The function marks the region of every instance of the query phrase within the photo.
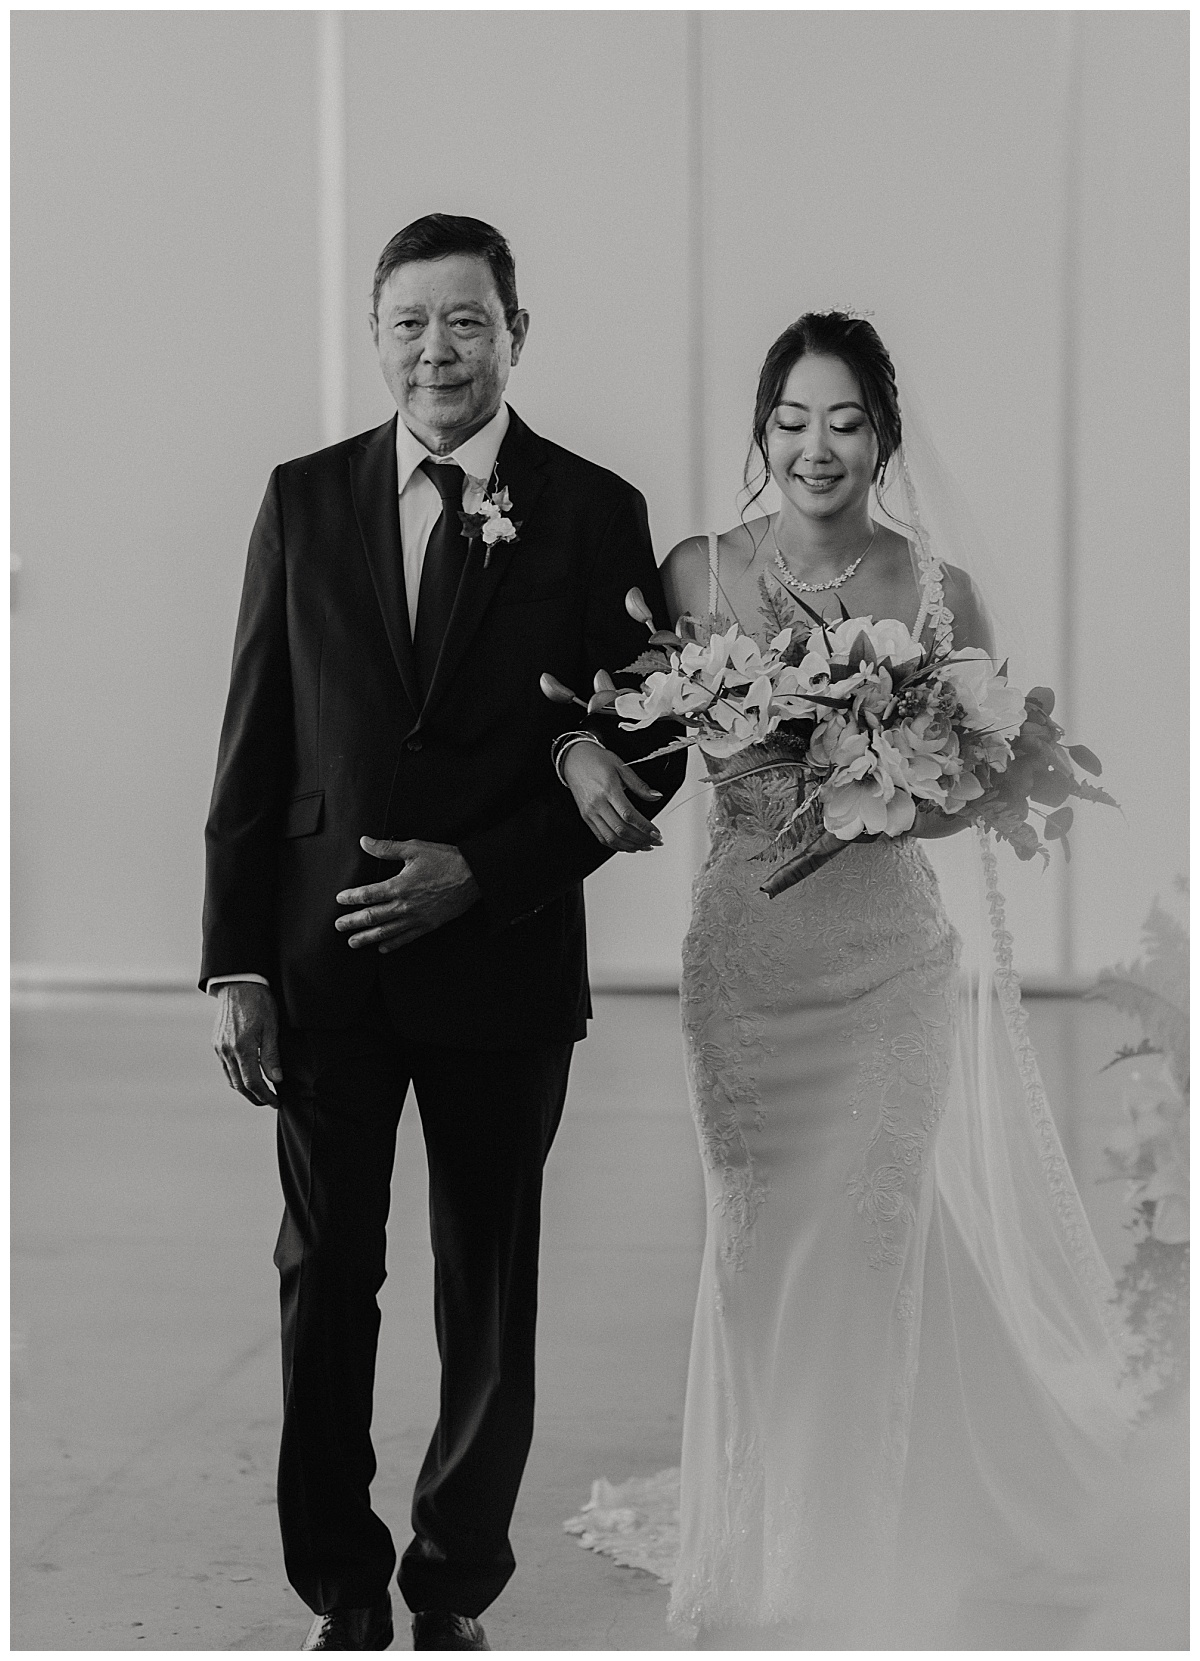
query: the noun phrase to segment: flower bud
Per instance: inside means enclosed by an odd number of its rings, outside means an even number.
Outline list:
[[[542,674],[539,681],[540,688],[544,696],[551,701],[563,703],[583,703],[573,692],[555,677],[547,672]]]

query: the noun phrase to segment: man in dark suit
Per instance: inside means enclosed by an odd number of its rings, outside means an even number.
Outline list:
[[[288,1578],[317,1615],[304,1648],[385,1648],[391,1640],[392,1537],[369,1503],[375,1463],[369,1432],[392,1159],[401,1105],[413,1085],[428,1153],[437,1335],[442,1364],[439,1418],[414,1492],[411,1540],[397,1576],[420,1648],[488,1648],[478,1617],[514,1571],[508,1528],[532,1434],[537,1259],[542,1168],[562,1111],[572,1047],[589,1017],[581,879],[614,850],[650,849],[661,837],[629,796],[661,806],[683,777],[678,757],[629,766],[662,740],[604,725],[604,744],[538,690],[543,670],[587,693],[596,670],[627,665],[646,642],[623,597],[636,584],[660,618],[664,609],[642,496],[619,477],[533,434],[502,399],[529,329],[504,237],[477,220],[432,214],[391,239],[376,271],[370,328],[399,419],[274,471],[251,539],[207,839],[202,984],[220,999],[215,1045],[232,1086],[253,1102],[275,1105],[285,1212],[279,1237],[285,1410],[277,1493]],[[588,800],[588,828],[563,780]]]

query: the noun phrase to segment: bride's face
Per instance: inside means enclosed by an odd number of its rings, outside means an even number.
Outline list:
[[[878,443],[867,416],[857,378],[839,357],[806,354],[793,365],[767,428],[766,438],[772,476],[786,501],[807,518],[829,519],[865,505],[878,457]]]

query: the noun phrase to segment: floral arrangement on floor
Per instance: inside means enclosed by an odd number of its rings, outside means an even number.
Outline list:
[[[1064,746],[1062,729],[1053,721],[1054,693],[1040,686],[1023,696],[981,648],[950,649],[914,637],[902,621],[848,615],[830,624],[802,602],[789,619],[768,595],[773,620],[781,625],[764,649],[736,625],[681,618],[675,631],[658,630],[640,591],[631,589],[625,607],[650,630],[649,649],[620,673],[641,679],[638,690],[623,690],[602,670],[587,703],[547,674],[540,684],[548,697],[615,714],[626,731],[664,721],[682,726],[684,733],[654,756],[695,745],[712,758],[726,760],[744,754],[748,765],[725,767],[712,781],[718,787],[752,774],[788,768],[797,775],[797,805],[773,840],[773,853],[783,860],[762,887],[773,897],[808,876],[852,841],[905,835],[923,810],[985,824],[1023,859],[1049,855],[1045,840],[1065,842],[1073,819],[1068,796],[1117,805],[1107,793],[1079,777],[1075,766],[1099,775],[1101,762],[1083,745]],[[1041,836],[1029,821],[1031,814],[1042,819]]]
[[[1112,1180],[1127,1181],[1134,1213],[1129,1225],[1137,1241],[1133,1255],[1116,1281],[1117,1296],[1134,1340],[1131,1368],[1153,1412],[1186,1397],[1188,1382],[1188,1308],[1190,1241],[1189,1131],[1190,1127],[1189,943],[1187,928],[1156,903],[1143,926],[1143,955],[1132,964],[1103,970],[1087,997],[1102,1000],[1136,1020],[1143,1031],[1139,1044],[1123,1046],[1106,1068],[1120,1069],[1127,1125],[1117,1146],[1106,1150]],[[1186,882],[1177,885],[1186,896]]]

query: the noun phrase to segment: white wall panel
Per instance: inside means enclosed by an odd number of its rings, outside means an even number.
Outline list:
[[[198,971],[204,825],[248,535],[273,463],[320,443],[316,403],[316,299],[312,26],[290,13],[185,13],[26,12],[12,16],[12,539],[21,567],[12,632],[12,942],[17,961],[118,974],[191,975]]]
[[[1084,971],[1134,955],[1138,932],[1155,893],[1169,900],[1175,876],[1186,872],[1188,853],[1188,178],[1183,143],[1188,107],[1188,17],[1186,13],[1084,13],[1081,46],[1084,90],[1079,203],[1079,376],[1077,402],[1077,608],[1074,623],[1078,719],[1106,761],[1105,782],[1122,803],[1123,817],[1102,809],[1079,814],[1075,872],[1077,962]]]

